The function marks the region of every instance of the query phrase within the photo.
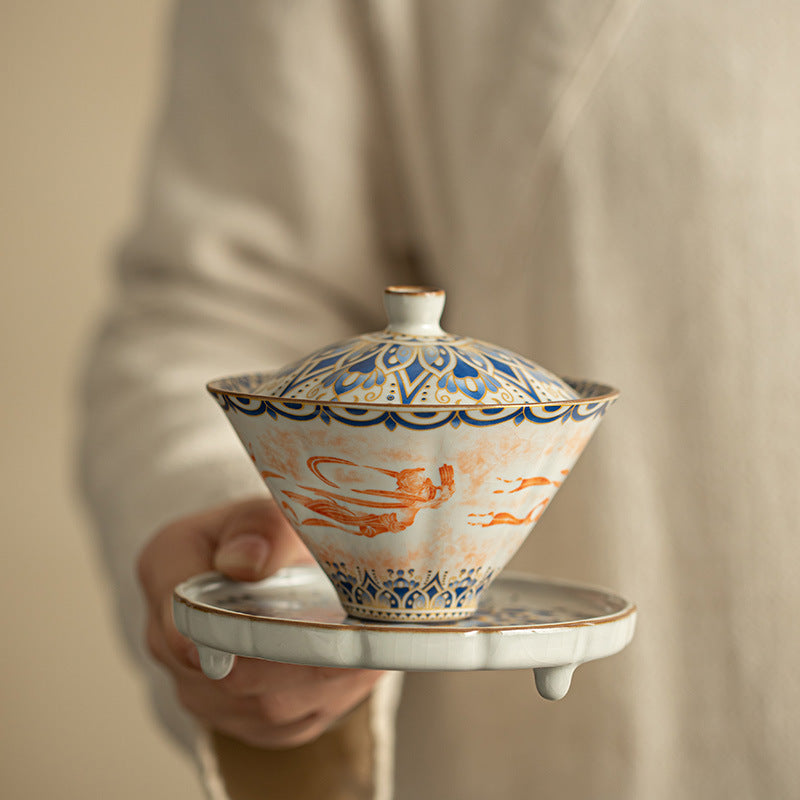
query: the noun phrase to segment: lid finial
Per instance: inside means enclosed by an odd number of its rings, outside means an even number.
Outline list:
[[[424,286],[389,286],[384,293],[384,303],[388,318],[387,331],[416,337],[440,336],[445,333],[439,325],[445,302],[445,293],[442,289]]]

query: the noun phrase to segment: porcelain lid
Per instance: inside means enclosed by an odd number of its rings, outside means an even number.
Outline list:
[[[428,407],[463,405],[517,405],[578,399],[579,393],[562,379],[532,362],[507,350],[474,339],[448,334],[442,330],[439,323],[445,300],[445,291],[427,287],[399,286],[386,288],[384,298],[389,323],[385,330],[366,334],[323,348],[277,372],[264,375],[247,394],[277,399],[353,405],[378,405]]]

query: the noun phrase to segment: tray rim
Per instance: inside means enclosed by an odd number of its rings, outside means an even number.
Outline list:
[[[318,567],[310,565],[300,565],[280,570],[272,576],[251,584],[233,581],[218,572],[206,572],[195,576],[177,585],[173,592],[173,603],[178,603],[196,612],[230,618],[253,621],[258,624],[291,627],[383,633],[456,634],[495,634],[504,632],[542,630],[582,627],[595,627],[620,621],[637,613],[638,609],[634,603],[603,587],[559,578],[553,578],[516,571],[505,571],[498,576],[487,591],[491,592],[494,585],[514,581],[532,584],[540,584],[601,594],[617,602],[622,606],[618,611],[595,617],[555,622],[499,625],[467,626],[468,618],[446,622],[412,623],[370,621],[347,617],[342,622],[331,622],[319,620],[298,620],[252,614],[203,603],[186,597],[183,592],[200,584],[214,580],[226,582],[241,586],[262,584],[288,571],[296,572],[302,570],[327,583],[327,577]]]

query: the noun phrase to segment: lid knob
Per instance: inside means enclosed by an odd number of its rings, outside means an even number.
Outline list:
[[[445,302],[445,292],[438,288],[422,286],[389,286],[384,293],[384,303],[388,318],[387,331],[419,337],[430,336],[442,336],[444,332],[439,324]]]

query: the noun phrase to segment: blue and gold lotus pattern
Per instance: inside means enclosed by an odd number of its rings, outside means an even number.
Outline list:
[[[329,346],[269,376],[249,392],[266,398],[286,401],[299,400],[330,403],[395,405],[399,406],[514,405],[578,399],[577,392],[554,374],[510,351],[476,340],[448,335],[419,338],[381,332]]]
[[[346,612],[356,611],[358,617],[382,621],[431,622],[469,617],[473,614],[482,592],[492,582],[494,570],[478,568],[462,569],[455,572],[407,569],[390,570],[382,576],[358,566],[326,561],[321,564],[337,591]]]

